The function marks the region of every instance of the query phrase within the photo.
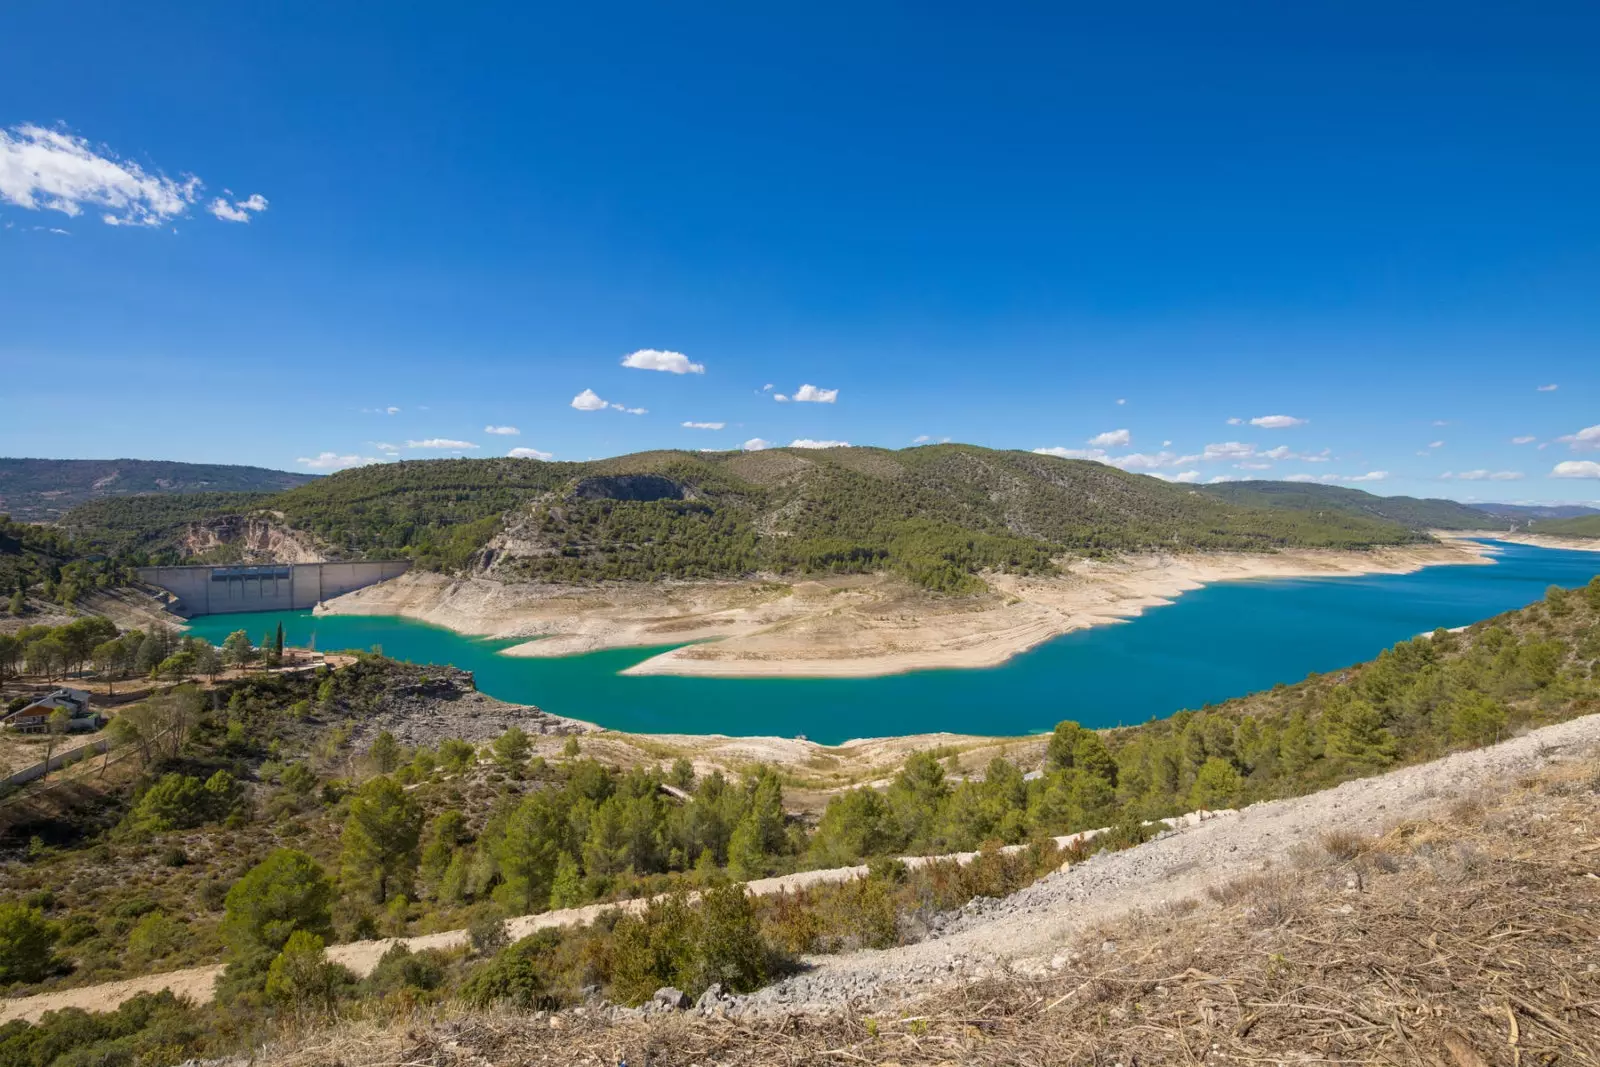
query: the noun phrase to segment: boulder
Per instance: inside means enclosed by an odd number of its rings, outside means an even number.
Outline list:
[[[683,992],[673,987],[662,987],[656,991],[652,998],[652,1003],[674,1011],[685,1010],[691,1006],[690,998]]]

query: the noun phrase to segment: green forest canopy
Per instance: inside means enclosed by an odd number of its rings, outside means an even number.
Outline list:
[[[258,511],[313,536],[338,558],[410,557],[429,568],[451,571],[492,564],[503,577],[574,582],[747,576],[756,572],[819,573],[898,572],[928,589],[956,593],[980,590],[983,569],[1047,574],[1062,554],[1098,555],[1128,550],[1269,550],[1285,547],[1362,548],[1420,540],[1423,536],[1399,521],[1355,510],[1232,502],[1195,489],[1085,461],[962,445],[938,445],[897,451],[869,448],[712,453],[650,452],[579,464],[510,459],[405,462],[352,469],[275,495],[97,502],[73,511],[62,524],[90,544],[163,561],[178,557],[174,533],[187,523]],[[517,547],[503,553],[489,545],[502,532]]]

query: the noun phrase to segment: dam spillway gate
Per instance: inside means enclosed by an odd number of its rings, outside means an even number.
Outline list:
[[[139,579],[174,594],[178,612],[188,617],[240,612],[298,611],[314,608],[319,602],[402,575],[411,567],[408,560],[285,564],[138,567]]]

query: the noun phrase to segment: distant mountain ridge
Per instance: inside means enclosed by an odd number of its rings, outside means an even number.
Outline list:
[[[216,522],[225,515],[271,522],[327,558],[410,557],[424,567],[455,573],[476,572],[511,580],[571,583],[750,577],[762,574],[898,573],[927,589],[958,593],[981,588],[982,570],[1050,574],[1061,555],[1098,556],[1127,551],[1266,550],[1282,547],[1360,548],[1424,540],[1415,527],[1353,507],[1290,507],[1234,502],[1210,493],[1097,463],[946,443],[907,449],[849,448],[719,452],[656,451],[580,463],[509,459],[450,459],[380,464],[349,470],[268,497],[207,500],[133,497],[89,503],[65,517],[61,525],[101,552],[185,559],[200,523],[213,532],[248,524]],[[228,550],[206,537],[213,559]]]
[[[1528,532],[1558,536],[1592,538],[1600,538],[1600,513],[1592,513],[1587,515],[1569,518],[1536,521],[1527,526]]]
[[[1318,513],[1336,512],[1396,523],[1412,530],[1470,530],[1495,526],[1492,513],[1447,499],[1400,496],[1383,497],[1352,488],[1299,482],[1253,480],[1221,483],[1205,486],[1202,491],[1212,496],[1240,505]]]
[[[13,519],[32,522],[53,522],[78,505],[94,499],[145,494],[174,494],[208,492],[279,492],[315,481],[316,476],[249,466],[127,459],[104,460],[0,458],[0,514],[9,514]]]
[[[1520,505],[1487,503],[1468,505],[1475,509],[1493,515],[1522,521],[1573,519],[1588,516],[1600,515],[1600,509],[1578,505]]]

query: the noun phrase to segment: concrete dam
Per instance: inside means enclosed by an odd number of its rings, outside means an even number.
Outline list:
[[[246,565],[138,567],[137,576],[143,581],[167,590],[177,598],[176,611],[188,617],[222,613],[308,610],[323,601],[404,574],[412,564],[408,560]]]

